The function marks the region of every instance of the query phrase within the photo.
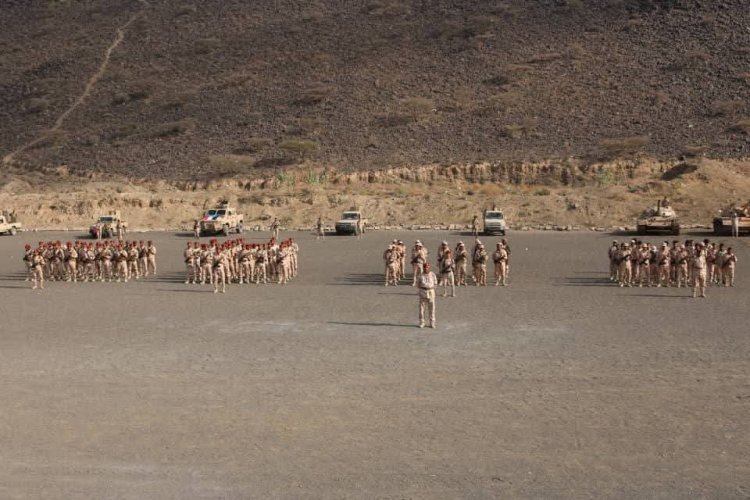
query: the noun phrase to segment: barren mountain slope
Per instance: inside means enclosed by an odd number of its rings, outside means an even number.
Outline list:
[[[745,0],[698,1],[508,0],[447,1],[349,0],[252,2],[248,1],[122,0],[82,1],[3,1],[0,40],[0,152],[17,162],[167,179],[201,178],[214,173],[248,175],[306,160],[343,169],[482,160],[511,161],[577,156],[584,158],[621,157],[641,151],[671,159],[687,151],[722,158],[747,156],[750,151],[748,92],[750,88],[750,11]],[[88,95],[51,133],[56,121],[75,102],[100,67],[105,70]],[[142,11],[122,32],[123,38],[107,62],[103,59],[123,26]]]

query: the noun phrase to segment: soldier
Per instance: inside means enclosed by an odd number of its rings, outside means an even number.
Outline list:
[[[473,278],[476,286],[486,286],[487,271],[486,266],[488,256],[482,243],[478,242],[472,255],[472,263],[474,275]]]
[[[261,244],[258,250],[256,257],[256,284],[262,283],[265,284],[268,282],[267,273],[267,268],[268,252],[266,248],[266,244]]]
[[[455,249],[455,255],[454,259],[456,268],[456,284],[459,286],[467,286],[466,281],[466,273],[468,257],[468,253],[463,242],[459,241]]]
[[[725,287],[735,287],[735,274],[737,261],[737,257],[731,246],[727,250],[722,262],[722,271],[723,283]]]
[[[494,276],[496,281],[495,286],[503,285],[501,286],[507,286],[507,263],[508,255],[502,243],[500,241],[496,246],[496,250],[493,254],[494,270]]]
[[[612,244],[608,250],[609,265],[610,273],[610,281],[619,281],[619,275],[618,277],[619,267],[619,259],[618,261],[619,247],[618,243],[615,239]]]
[[[26,244],[24,248],[25,248],[23,260],[25,264],[26,268],[26,278],[23,280],[27,282],[33,280],[34,276],[33,261],[34,253],[35,253],[30,244]]]
[[[116,282],[120,282],[121,280],[127,284],[129,276],[128,264],[127,266],[128,253],[126,249],[124,248],[122,243],[119,243],[113,255],[116,265]]]
[[[201,244],[200,258],[201,280],[201,284],[205,284],[206,280],[208,280],[209,284],[213,284],[213,272],[214,254],[211,247],[210,249],[206,243]]]
[[[291,277],[296,277],[298,273],[298,261],[299,247],[296,241],[291,238],[289,240],[290,259],[291,273]]]
[[[435,288],[437,285],[437,279],[435,275],[430,269],[429,261],[424,263],[423,271],[420,275],[419,280],[419,328],[425,327],[425,311],[429,315],[430,325],[431,329],[436,327],[435,310]]]
[[[157,267],[156,263],[157,249],[153,243],[153,242],[149,240],[146,247],[147,253],[147,263],[146,276],[149,272],[156,277],[157,272],[156,271]]]
[[[319,216],[317,220],[316,227],[317,230],[316,235],[316,240],[324,239],[325,237],[324,224],[323,226],[322,216]]]
[[[738,238],[739,236],[739,215],[737,211],[735,210],[732,215],[731,221],[732,235],[733,238]]]
[[[38,289],[36,288],[44,289],[44,258],[42,253],[38,250],[35,250],[31,258],[31,267],[33,272],[32,283],[32,289]]]
[[[511,267],[510,262],[511,253],[511,249],[507,239],[503,238],[501,241],[503,248],[506,252],[507,253],[506,264],[505,277],[506,275],[506,283],[509,276],[510,271]]]
[[[148,277],[148,251],[145,245],[143,240],[140,240],[137,247],[138,253],[138,267],[143,277]]]
[[[396,244],[396,249],[398,253],[399,257],[399,277],[398,275],[399,280],[405,278],[406,266],[406,259],[407,249],[405,244],[403,240],[398,240]]]
[[[636,281],[639,287],[643,287],[644,279],[648,287],[651,287],[651,252],[647,243],[642,243],[637,252],[637,261],[639,269],[638,277]]]
[[[726,251],[724,248],[724,244],[720,243],[715,253],[714,258],[714,266],[712,271],[713,283],[719,286],[724,283],[723,276],[723,267],[724,259],[726,255]]]
[[[197,219],[194,221],[193,228],[193,234],[196,240],[200,238],[200,223]]]
[[[475,215],[472,220],[471,225],[472,236],[477,237],[479,232],[479,220],[478,216]]]
[[[383,255],[385,266],[385,287],[391,284],[394,286],[398,286],[399,276],[400,256],[395,244],[391,243]]]
[[[116,233],[118,241],[122,242],[124,233],[124,229],[122,224],[120,220],[118,219],[116,223]]]
[[[411,258],[410,262],[412,266],[413,276],[412,286],[416,287],[418,278],[421,273],[423,269],[423,265],[426,261],[426,254],[420,241],[416,240],[411,252]]]
[[[707,276],[707,265],[704,245],[699,242],[696,245],[692,263],[693,275],[693,288],[692,297],[696,298],[698,290],[700,289],[700,295],[703,299],[706,297],[705,292]]]
[[[676,288],[679,288],[683,285],[688,288],[689,284],[689,272],[690,254],[687,248],[683,244],[679,244],[675,253],[675,259],[674,263],[676,280],[675,281]]]
[[[251,244],[245,244],[243,249],[239,255],[239,266],[240,272],[239,283],[241,284],[245,283],[249,285],[252,281],[255,266],[253,253]]]
[[[364,230],[365,230],[363,221],[361,215],[362,214],[358,214],[356,222],[356,231],[357,239],[361,239],[363,236]]]
[[[198,279],[198,273],[195,266],[194,254],[195,250],[194,250],[192,242],[187,242],[186,248],[183,254],[184,261],[186,268],[186,273],[185,284],[197,283]]]
[[[274,239],[278,239],[280,227],[280,221],[276,218],[275,217],[271,225],[272,237]]]
[[[128,271],[129,276],[136,280],[140,278],[141,273],[141,269],[139,269],[139,251],[136,243],[132,241],[129,245],[129,249],[126,245]],[[145,268],[143,271],[145,272]]]
[[[451,289],[451,297],[455,297],[455,271],[456,265],[451,252],[450,248],[446,248],[443,253],[442,259],[439,259],[439,266],[440,278],[439,282],[441,282],[443,286],[443,297],[447,297],[447,289],[449,285]]]
[[[626,286],[631,287],[631,273],[632,269],[631,258],[631,250],[628,243],[623,242],[618,253],[618,264],[619,286],[622,287]]]
[[[657,287],[666,286],[670,286],[671,274],[670,264],[671,262],[671,251],[666,241],[662,245],[657,257],[658,276],[657,281]]]
[[[66,242],[66,249],[64,254],[64,258],[66,270],[66,280],[69,281],[77,282],[78,274],[78,252],[73,246],[71,242]]]
[[[228,264],[229,257],[226,249],[221,249],[213,262],[213,277],[214,293],[218,293],[219,284],[221,284],[221,293],[226,293],[226,287]]]

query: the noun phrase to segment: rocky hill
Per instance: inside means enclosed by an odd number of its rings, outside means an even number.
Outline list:
[[[573,156],[587,161],[646,154],[658,158],[705,155],[716,158],[747,157],[750,153],[750,11],[746,0],[468,0],[333,0],[254,2],[247,0],[4,0],[0,13],[0,148],[6,165],[66,166],[73,171],[94,171],[158,179],[199,179],[219,175],[252,176],[305,161],[343,169],[548,159]]]

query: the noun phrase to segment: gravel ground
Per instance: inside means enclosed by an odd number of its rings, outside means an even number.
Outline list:
[[[514,233],[510,288],[462,288],[455,299],[438,299],[438,329],[416,329],[417,296],[411,286],[383,287],[381,253],[388,239],[423,240],[434,255],[440,239],[469,241],[471,237],[437,232],[369,233],[364,240],[331,237],[321,242],[300,233],[302,277],[287,286],[232,286],[226,295],[213,295],[208,287],[181,284],[181,250],[188,237],[161,232],[137,236],[154,240],[160,250],[160,276],[145,282],[122,284],[50,284],[43,292],[31,291],[22,280],[21,247],[27,241],[71,238],[69,234],[42,233],[0,239],[0,498],[547,498],[750,498],[750,439],[746,424],[750,408],[750,339],[747,329],[749,240],[740,243],[737,288],[709,290],[707,299],[690,299],[684,289],[616,288],[606,280],[606,249],[612,236],[595,233]]]

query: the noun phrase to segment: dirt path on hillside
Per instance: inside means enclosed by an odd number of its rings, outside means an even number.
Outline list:
[[[115,38],[105,51],[103,60],[96,72],[87,81],[83,91],[79,96],[55,121],[53,127],[44,132],[38,137],[29,142],[24,144],[3,158],[3,163],[7,164],[11,162],[15,156],[25,151],[47,138],[49,134],[53,133],[60,130],[66,119],[71,114],[84,103],[97,83],[107,70],[112,54],[124,39],[129,26],[143,15],[150,4],[145,0],[138,0],[142,5],[141,10],[131,16],[127,22],[117,28]]]

